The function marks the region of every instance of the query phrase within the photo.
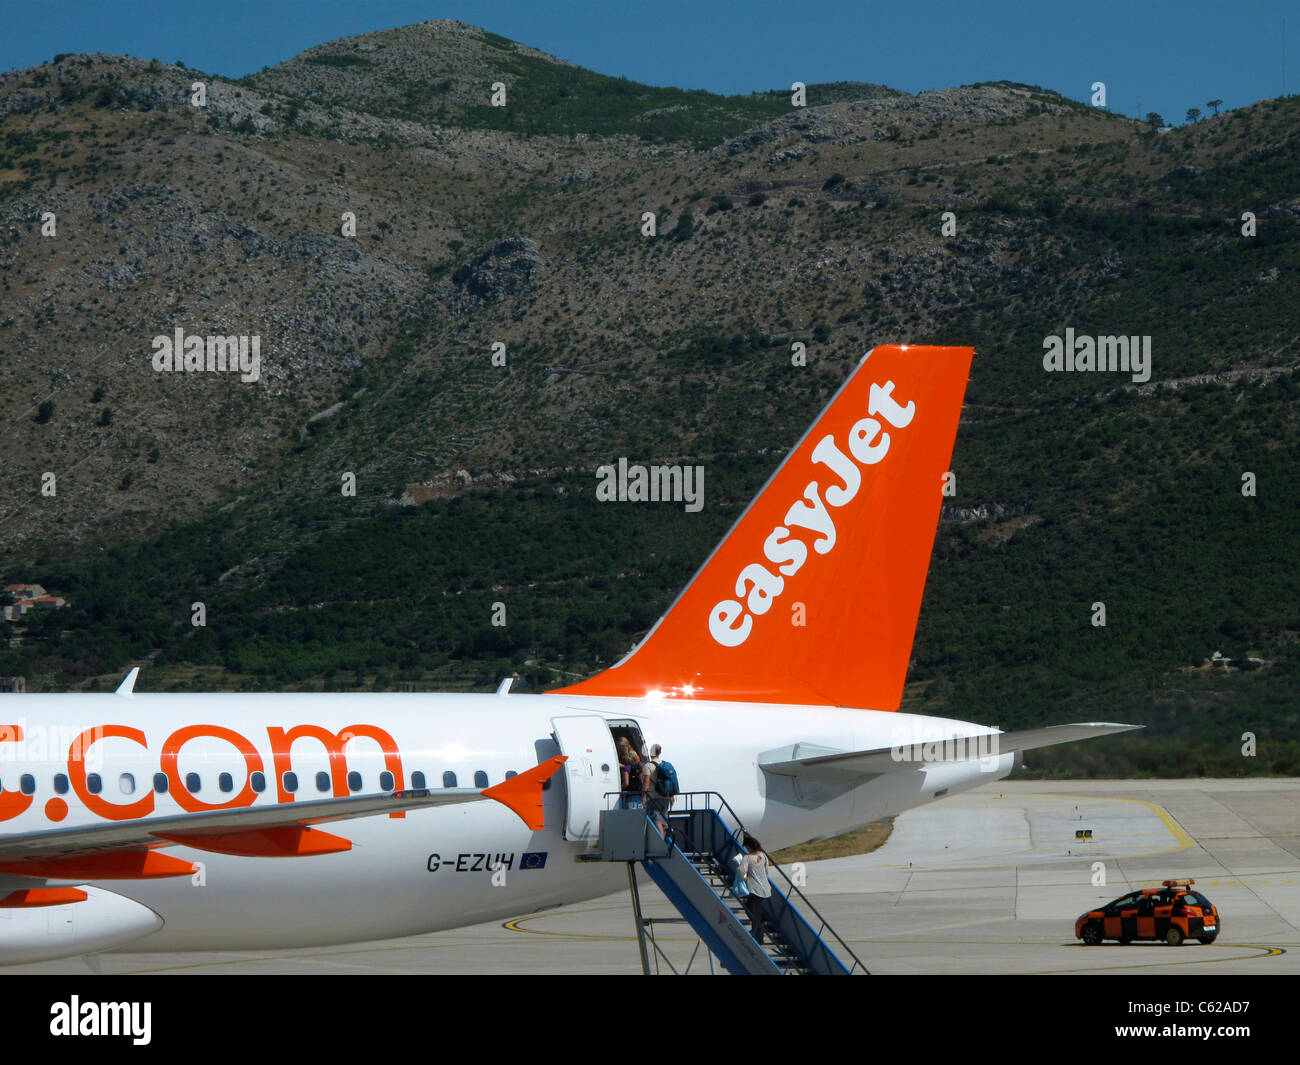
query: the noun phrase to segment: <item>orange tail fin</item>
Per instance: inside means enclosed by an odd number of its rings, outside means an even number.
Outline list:
[[[583,682],[556,691],[563,694],[640,697],[656,693],[665,697],[850,706],[896,711],[901,696],[940,510],[943,475],[948,471],[973,353],[972,348],[888,346],[871,350],[666,613],[636,648],[618,664]]]

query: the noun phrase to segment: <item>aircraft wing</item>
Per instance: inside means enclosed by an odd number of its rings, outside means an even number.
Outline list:
[[[478,789],[452,789],[403,791],[382,795],[350,796],[245,807],[231,810],[209,811],[49,829],[0,837],[0,863],[100,852],[123,848],[160,845],[168,834],[221,835],[267,829],[297,827],[379,814],[474,801],[485,798]]]
[[[1043,747],[1129,731],[1145,726],[1110,723],[1079,723],[1052,726],[1015,732],[992,731],[962,738],[963,743],[954,745],[945,752],[945,744],[937,739],[933,745],[917,743],[862,751],[836,752],[801,744],[771,754],[771,759],[760,758],[759,765],[766,772],[784,776],[834,780],[841,780],[876,776],[887,772],[914,769],[927,762],[968,760]]]
[[[566,760],[560,755],[490,788],[411,789],[382,794],[335,797],[80,825],[0,836],[0,874],[58,879],[139,879],[193,874],[194,865],[157,850],[175,844],[210,852],[255,857],[286,857],[334,853],[351,849],[351,841],[313,827],[324,823],[490,799],[504,803],[535,830],[542,828],[542,785]]]

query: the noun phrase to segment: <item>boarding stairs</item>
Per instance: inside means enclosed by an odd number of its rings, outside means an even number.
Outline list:
[[[645,808],[620,809],[617,794],[608,797],[610,808],[601,812],[599,849],[589,859],[627,862],[643,972],[651,973],[651,949],[656,972],[665,963],[670,972],[678,971],[654,938],[656,924],[686,922],[706,948],[711,972],[714,958],[730,973],[737,975],[847,975],[868,973],[863,964],[777,864],[768,864],[772,893],[760,908],[764,938],[761,946],[751,932],[748,913],[732,889],[745,828],[719,793],[689,792],[678,795],[668,815],[665,835]],[[634,871],[639,863],[680,915],[679,919],[643,917]],[[686,969],[695,962],[699,944]]]

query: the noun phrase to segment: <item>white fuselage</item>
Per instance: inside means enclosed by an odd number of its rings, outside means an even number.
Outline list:
[[[351,793],[390,791],[395,782],[380,777],[398,767],[397,787],[412,787],[412,773],[422,773],[428,789],[442,788],[452,772],[459,787],[498,785],[509,771],[524,772],[558,751],[552,719],[585,714],[638,723],[647,744],[658,743],[676,768],[682,791],[717,791],[769,850],[835,834],[1011,772],[1012,754],[1001,756],[993,766],[951,761],[876,776],[819,805],[781,802],[758,762],[760,753],[803,743],[839,751],[863,751],[968,733],[977,726],[942,719],[860,710],[684,700],[643,700],[550,695],[287,694],[138,694],[134,696],[37,695],[11,699],[0,726],[20,725],[22,742],[0,742],[0,780],[4,793],[0,834],[35,832],[114,820],[123,806],[153,806],[144,817],[183,813],[171,791],[153,791],[169,745],[176,779],[199,778],[189,802],[274,804],[287,765],[298,779],[291,801],[334,795],[340,762],[318,738],[300,736],[287,749],[282,736],[301,725],[343,735]],[[90,881],[92,886],[135,900],[161,917],[161,929],[120,949],[146,951],[296,947],[406,936],[501,919],[613,892],[627,882],[621,864],[576,861],[591,843],[564,839],[569,787],[562,772],[545,792],[546,827],[534,833],[506,806],[489,800],[344,821],[322,827],[353,842],[351,851],[307,857],[238,857],[172,845],[166,851],[200,866],[196,877]],[[65,787],[56,777],[69,775],[69,744],[82,731],[110,725],[139,730],[143,740],[110,734],[87,747],[79,786]],[[597,751],[592,768],[600,794],[618,790],[618,763]],[[260,765],[268,785],[251,799],[244,789],[253,765]],[[24,774],[34,786],[27,809],[12,814]],[[92,772],[100,789],[89,804],[79,792]],[[374,732],[392,737],[387,756]],[[219,734],[183,729],[215,725]]]

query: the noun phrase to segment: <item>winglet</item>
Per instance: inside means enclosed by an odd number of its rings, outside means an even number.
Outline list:
[[[140,671],[139,667],[132,667],[115,692],[115,694],[123,697],[132,698],[134,693],[134,686]]]
[[[544,827],[542,786],[567,761],[567,756],[559,755],[546,760],[532,769],[508,779],[481,792],[483,796],[500,802],[518,815],[531,830],[540,832]]]

